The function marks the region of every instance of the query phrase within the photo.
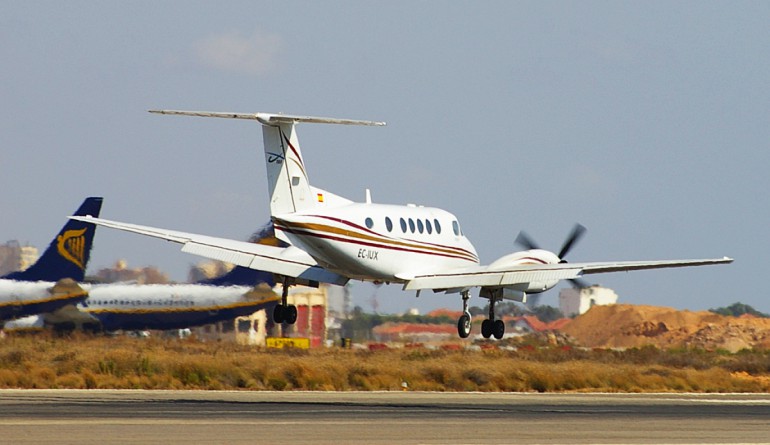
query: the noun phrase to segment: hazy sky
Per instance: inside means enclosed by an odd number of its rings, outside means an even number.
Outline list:
[[[298,131],[312,184],[358,201],[370,187],[375,202],[425,204],[456,213],[485,264],[517,248],[512,241],[522,228],[545,247],[557,251],[575,221],[590,229],[568,258],[573,261],[670,259],[733,256],[734,265],[599,275],[590,279],[617,290],[622,302],[701,310],[741,301],[769,313],[770,217],[770,2],[254,2],[155,2],[9,2],[0,4],[0,240],[17,239],[42,248],[85,196],[105,196],[102,217],[242,240],[269,218],[260,126],[254,122],[160,116],[145,112],[154,108],[249,112],[275,112],[388,121],[385,128],[302,124]],[[125,258],[131,266],[157,265],[177,280],[186,280],[188,267],[201,259],[181,252],[178,245],[100,227],[89,268],[91,272]],[[408,308],[461,307],[459,296],[404,293],[392,286],[376,290],[381,312],[401,312]],[[356,283],[354,301],[369,310],[374,288]],[[556,305],[558,288],[547,293],[543,302]]]

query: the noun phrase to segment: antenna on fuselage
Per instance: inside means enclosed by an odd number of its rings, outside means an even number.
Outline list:
[[[365,191],[365,201],[367,204],[371,204],[372,202],[370,189],[367,188]]]

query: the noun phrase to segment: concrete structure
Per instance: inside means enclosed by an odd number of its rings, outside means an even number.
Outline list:
[[[565,317],[570,317],[582,314],[589,310],[593,305],[612,305],[617,303],[618,295],[611,289],[595,285],[590,287],[577,289],[573,288],[566,288],[561,290],[559,294],[559,308]]]

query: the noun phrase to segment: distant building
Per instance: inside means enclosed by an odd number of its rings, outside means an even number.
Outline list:
[[[26,270],[30,266],[36,262],[39,256],[38,248],[30,246],[21,246],[18,241],[12,240],[0,246],[0,276],[13,272]]]
[[[511,328],[511,334],[518,334],[535,333],[552,331],[560,329],[571,320],[564,318],[552,321],[547,323],[542,321],[534,315],[526,315],[509,318],[505,318],[507,327]]]
[[[96,275],[99,281],[106,283],[121,282],[134,282],[137,284],[168,284],[169,280],[168,276],[156,268],[152,267],[136,268],[128,268],[125,260],[118,260],[113,268],[105,268],[98,271]]]
[[[598,286],[592,286],[578,289],[572,288],[566,288],[561,290],[559,294],[559,308],[566,318],[582,314],[589,310],[593,305],[613,305],[617,303],[618,299],[618,295],[611,289]]]
[[[191,267],[188,274],[188,282],[193,283],[200,281],[206,280],[225,275],[233,269],[234,265],[230,263],[226,263],[221,261],[213,261],[202,261]]]
[[[288,303],[296,306],[298,314],[296,323],[292,325],[285,324],[276,326],[272,320],[272,309],[258,311],[251,315],[192,329],[199,338],[210,340],[217,339],[232,341],[242,344],[258,346],[265,346],[267,337],[309,338],[310,348],[326,347],[328,329],[327,325],[336,321],[327,313],[328,299],[326,291],[328,286],[322,285],[318,288],[313,288],[302,286],[292,286],[289,290]],[[282,285],[277,285],[273,290],[280,295],[282,291]]]
[[[230,320],[191,329],[199,339],[206,340],[221,340],[225,339],[242,345],[261,346],[265,346],[267,332],[266,327],[268,319],[268,315],[266,310],[262,309],[248,316],[243,316]]]
[[[372,329],[373,334],[376,341],[381,342],[416,343],[439,343],[454,340],[457,335],[457,327],[451,324],[428,324],[406,323],[397,323],[389,322],[377,326]]]

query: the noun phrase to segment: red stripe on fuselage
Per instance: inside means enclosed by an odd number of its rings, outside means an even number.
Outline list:
[[[334,221],[349,226],[376,236],[400,242],[404,242],[406,241],[433,247],[455,251],[459,254],[469,255],[478,261],[477,256],[468,250],[458,247],[432,243],[405,238],[395,238],[386,236],[374,231],[349,221],[339,218],[321,215],[306,215],[309,216]]]
[[[415,253],[437,256],[443,257],[460,259],[478,264],[476,261],[460,255],[455,255],[447,253],[442,253],[419,250],[393,246],[344,238],[323,234],[294,229],[285,228],[278,225],[274,225],[275,229],[301,236],[308,236],[325,239],[357,245],[363,245],[369,247],[375,247],[392,250]]]

